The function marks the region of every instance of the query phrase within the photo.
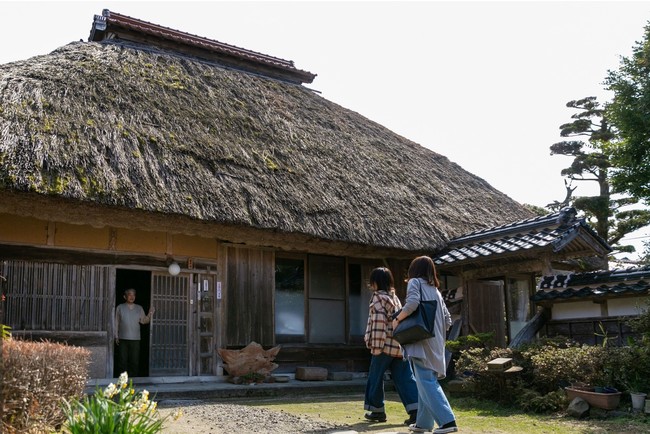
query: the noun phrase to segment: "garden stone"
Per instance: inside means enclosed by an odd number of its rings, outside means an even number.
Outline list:
[[[581,419],[585,417],[589,414],[590,407],[588,403],[583,399],[579,397],[577,397],[572,400],[567,409],[568,415],[576,418]]]

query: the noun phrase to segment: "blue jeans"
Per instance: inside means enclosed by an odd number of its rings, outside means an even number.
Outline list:
[[[416,423],[418,427],[433,430],[434,421],[439,427],[455,420],[455,416],[444,392],[438,381],[436,372],[424,366],[420,358],[410,358],[411,364],[417,385],[419,406]]]
[[[384,403],[384,374],[386,370],[390,369],[393,382],[400,398],[407,412],[413,411],[418,409],[418,396],[417,387],[409,363],[401,358],[392,357],[383,353],[379,355],[372,355],[365,392],[364,409],[373,412],[385,412]]]

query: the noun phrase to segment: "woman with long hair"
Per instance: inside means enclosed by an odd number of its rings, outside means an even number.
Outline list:
[[[452,323],[451,318],[439,289],[439,283],[433,260],[427,256],[421,256],[414,259],[409,266],[406,301],[403,308],[393,321],[393,328],[417,309],[420,303],[420,297],[424,300],[437,300],[438,304],[435,320],[435,335],[436,336],[403,346],[405,356],[409,361],[417,383],[418,397],[418,410],[416,422],[409,425],[409,430],[415,432],[427,432],[433,430],[433,434],[444,434],[458,431],[455,416],[445,394],[438,381],[446,377],[445,343],[446,339],[446,332]],[[433,429],[434,421],[438,428]]]

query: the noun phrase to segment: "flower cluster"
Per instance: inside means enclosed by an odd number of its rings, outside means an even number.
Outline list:
[[[117,384],[110,383],[104,390],[98,388],[92,396],[88,396],[81,400],[66,404],[66,413],[67,421],[63,428],[64,432],[72,434],[83,433],[99,433],[110,432],[147,434],[160,432],[166,418],[160,418],[157,409],[157,403],[149,399],[149,393],[146,389],[137,394],[126,372],[125,372],[120,375]],[[172,416],[176,419],[182,414],[178,412]]]

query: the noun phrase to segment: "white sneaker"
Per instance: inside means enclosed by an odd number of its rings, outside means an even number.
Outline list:
[[[428,432],[429,430],[422,428],[419,427],[414,423],[408,426],[409,431],[417,433],[421,433]]]

